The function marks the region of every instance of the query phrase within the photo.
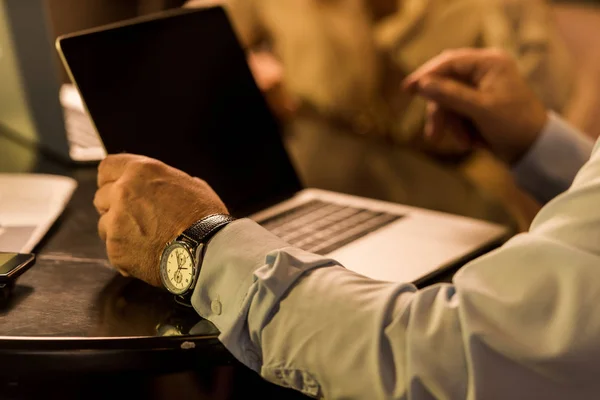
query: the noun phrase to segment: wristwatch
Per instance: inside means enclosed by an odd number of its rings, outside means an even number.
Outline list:
[[[193,292],[199,273],[207,243],[217,232],[235,219],[229,215],[223,214],[212,214],[196,222],[173,241],[167,244],[162,253],[159,266],[161,279],[163,284],[168,291],[180,297],[186,297]],[[198,255],[199,260],[195,259]]]

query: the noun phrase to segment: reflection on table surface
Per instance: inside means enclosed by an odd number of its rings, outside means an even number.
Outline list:
[[[127,337],[144,335],[153,336],[210,335],[214,336],[218,335],[218,330],[208,321],[201,319],[188,302],[176,298],[167,292],[158,288],[152,287],[138,280],[117,275],[99,293],[96,303],[99,307],[97,325],[92,327],[88,333],[89,336]]]
[[[41,255],[39,264],[20,279],[9,302],[0,311],[3,321],[0,330],[0,336],[27,337],[122,337],[177,336],[187,335],[216,337],[219,333],[211,323],[199,317],[191,305],[158,288],[152,287],[138,280],[121,276],[105,266],[74,260],[68,261],[61,257]]]

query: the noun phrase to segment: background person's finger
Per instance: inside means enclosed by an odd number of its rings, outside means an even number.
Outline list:
[[[477,69],[487,62],[488,56],[486,50],[476,49],[459,49],[447,51],[427,62],[407,77],[403,83],[403,87],[407,90],[415,90],[420,80],[427,76],[434,75],[444,77],[452,77],[464,80],[469,80],[474,76]]]
[[[435,102],[429,101],[427,104],[427,117],[429,122],[429,130],[425,132],[426,138],[430,141],[434,142],[438,142],[442,140],[445,132],[445,127],[446,123],[445,120],[446,114],[442,108]]]
[[[450,79],[435,77],[428,77],[420,81],[417,91],[420,95],[444,108],[470,118],[474,118],[480,115],[484,110],[484,105],[481,93],[469,86]]]

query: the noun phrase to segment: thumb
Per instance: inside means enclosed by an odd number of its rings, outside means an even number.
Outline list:
[[[418,84],[417,93],[429,100],[437,103],[445,108],[453,111],[465,117],[474,118],[482,112],[484,108],[480,92],[475,89],[455,80],[439,77],[434,77],[430,76],[422,79]]]

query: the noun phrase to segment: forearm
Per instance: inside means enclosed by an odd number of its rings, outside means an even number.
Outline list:
[[[597,239],[600,234],[599,213],[596,206],[600,200],[600,159],[588,165],[576,180],[573,188],[544,209],[533,225],[531,233],[519,236],[499,250],[468,265],[458,273],[453,285],[436,285],[417,292],[411,285],[375,282],[338,267],[316,269],[304,275],[277,305],[270,317],[257,324],[251,306],[248,318],[250,332],[255,332],[252,340],[261,350],[261,374],[273,382],[315,394],[330,398],[448,398],[538,398],[553,399],[590,397],[600,389],[595,375],[591,372],[600,354],[600,318],[594,312],[594,305],[600,297],[600,244]]]
[[[385,360],[384,369],[365,367],[366,356],[370,363],[377,364],[379,345],[388,346],[388,338],[378,339],[402,306],[401,295],[416,291],[413,285],[376,282],[349,271],[329,259],[292,248],[249,220],[242,220],[230,225],[217,235],[209,245],[203,269],[192,302],[199,314],[212,321],[221,331],[220,341],[242,362],[276,384],[291,387],[313,396],[325,395],[336,398],[348,393],[354,397],[360,393],[367,397],[375,390],[379,393],[378,398],[385,397],[383,390],[396,380],[393,373],[395,360],[391,357]],[[353,376],[349,382],[341,373],[352,369]],[[214,305],[215,299],[221,305],[218,310]],[[355,377],[358,371],[363,378]]]
[[[274,301],[275,296],[269,294],[273,281],[263,285],[270,269],[285,269],[286,262],[266,264],[253,287],[247,308],[246,326],[240,330],[245,356],[242,360],[271,382],[299,390],[309,395],[331,398],[403,398],[415,399],[438,398],[466,398],[468,393],[477,393],[477,398],[535,398],[538,394],[549,400],[593,393],[596,379],[582,376],[597,357],[593,343],[600,332],[589,320],[577,319],[577,311],[565,316],[564,307],[586,308],[589,294],[579,290],[576,283],[582,274],[591,274],[585,281],[590,285],[600,287],[600,283],[594,275],[599,258],[582,256],[578,251],[532,235],[525,235],[513,241],[502,250],[472,264],[459,273],[454,285],[438,285],[416,292],[411,285],[375,282],[337,266],[315,269],[304,274],[280,301]],[[572,373],[582,377],[577,388],[572,387]]]
[[[594,307],[600,297],[600,210],[600,154],[596,153],[578,176],[572,188],[545,207],[533,223],[530,233],[516,237],[500,249],[471,263],[458,272],[452,285],[435,285],[419,291],[409,284],[377,282],[344,269],[328,259],[293,249],[250,221],[238,222],[224,229],[210,245],[193,301],[198,312],[215,323],[221,331],[221,341],[243,362],[277,384],[294,388],[310,395],[331,398],[406,398],[410,399],[447,398],[590,398],[600,391],[600,384],[594,371],[600,352],[600,318]],[[224,305],[217,313],[211,305],[216,299]],[[398,254],[398,268],[402,267],[402,256]]]

